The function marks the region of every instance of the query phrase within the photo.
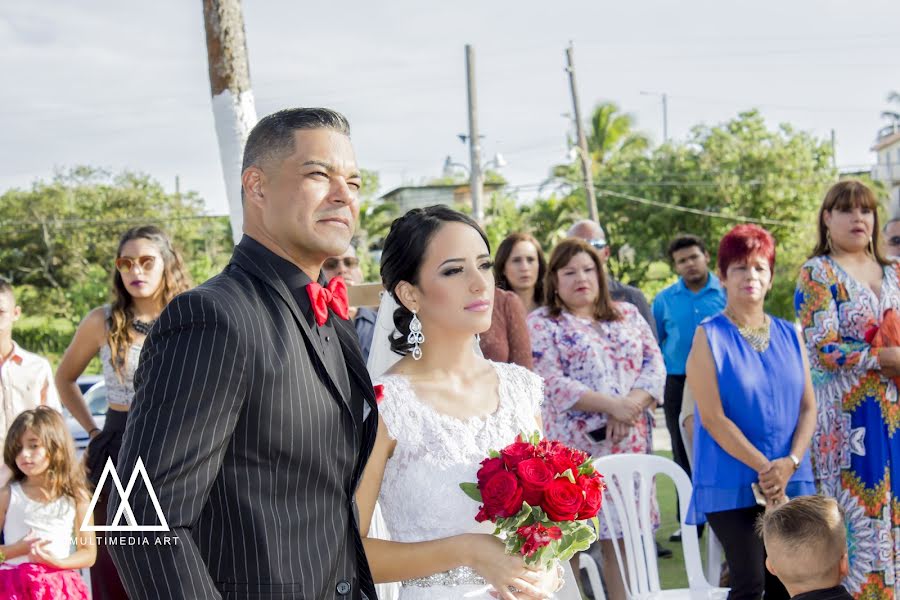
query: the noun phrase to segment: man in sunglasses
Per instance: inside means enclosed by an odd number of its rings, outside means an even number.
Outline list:
[[[322,272],[325,278],[330,280],[338,276],[342,277],[348,286],[364,283],[364,278],[360,267],[360,263],[352,243],[343,254],[326,259],[322,267]],[[368,362],[368,357],[371,347],[375,328],[376,314],[371,308],[350,306],[349,314],[357,333],[364,360]]]
[[[900,258],[900,218],[892,218],[883,226],[883,233],[885,237],[886,249],[886,253],[889,258]]]

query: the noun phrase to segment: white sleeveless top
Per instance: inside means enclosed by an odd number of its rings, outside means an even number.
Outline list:
[[[47,550],[57,558],[65,558],[71,554],[74,534],[76,510],[74,500],[64,496],[47,503],[38,502],[28,498],[17,481],[10,483],[11,495],[3,530],[5,542],[11,544],[21,539],[32,529],[41,540],[50,540]],[[5,563],[14,565],[27,562],[27,555],[9,559]]]

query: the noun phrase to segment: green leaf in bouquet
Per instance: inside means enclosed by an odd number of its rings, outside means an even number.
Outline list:
[[[513,519],[513,523],[510,525],[515,529],[524,525],[531,519],[532,515],[532,508],[527,502],[523,502],[523,507],[517,515]]]
[[[594,467],[590,459],[578,467],[578,475],[592,475],[595,471]]]
[[[586,551],[595,539],[595,533],[587,526],[582,523],[571,533],[563,536],[557,552],[557,556],[560,561],[570,560],[577,552]]]
[[[564,477],[568,479],[571,483],[575,484],[576,482],[574,475],[571,469],[571,468],[565,471],[557,476],[557,478],[561,478]]]
[[[500,452],[496,451],[497,450],[490,449],[488,453],[489,458],[501,458],[501,456]]]
[[[591,523],[592,523],[594,527],[595,539],[599,539],[600,528],[600,524],[599,519],[596,515],[591,519]]]
[[[540,443],[541,439],[541,436],[539,431],[535,431],[531,434],[529,442],[530,441],[532,445],[536,446]]]
[[[464,482],[459,484],[459,486],[466,495],[477,502],[482,502],[482,496],[480,492],[476,483],[468,482]]]

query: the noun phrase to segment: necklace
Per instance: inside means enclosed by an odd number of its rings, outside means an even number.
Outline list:
[[[155,319],[148,321],[143,321],[136,319],[134,319],[131,324],[133,329],[139,333],[143,335],[148,335],[151,329],[157,320]]]
[[[770,341],[770,328],[771,320],[768,315],[764,315],[764,321],[763,325],[755,327],[751,326],[741,325],[739,321],[731,311],[726,309],[724,312],[725,316],[736,326],[741,335],[750,345],[756,352],[763,352],[768,348]]]

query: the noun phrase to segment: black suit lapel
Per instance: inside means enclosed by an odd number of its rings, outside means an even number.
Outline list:
[[[358,338],[351,321],[341,319],[332,312],[330,317],[338,334],[351,382],[351,387],[359,390],[358,394],[351,393],[351,408],[355,419],[361,420],[363,415],[363,403],[367,403],[371,410],[375,410],[376,404],[373,386],[359,347]]]
[[[338,376],[328,364],[323,350],[318,342],[317,334],[312,331],[305,317],[301,312],[289,289],[277,272],[273,268],[249,253],[240,244],[235,247],[232,262],[254,275],[273,289],[290,310],[301,331],[314,351],[321,365],[329,376],[333,388],[337,396],[357,419],[349,400],[345,395],[343,388],[338,382]],[[331,317],[334,323],[341,320],[332,313]]]

